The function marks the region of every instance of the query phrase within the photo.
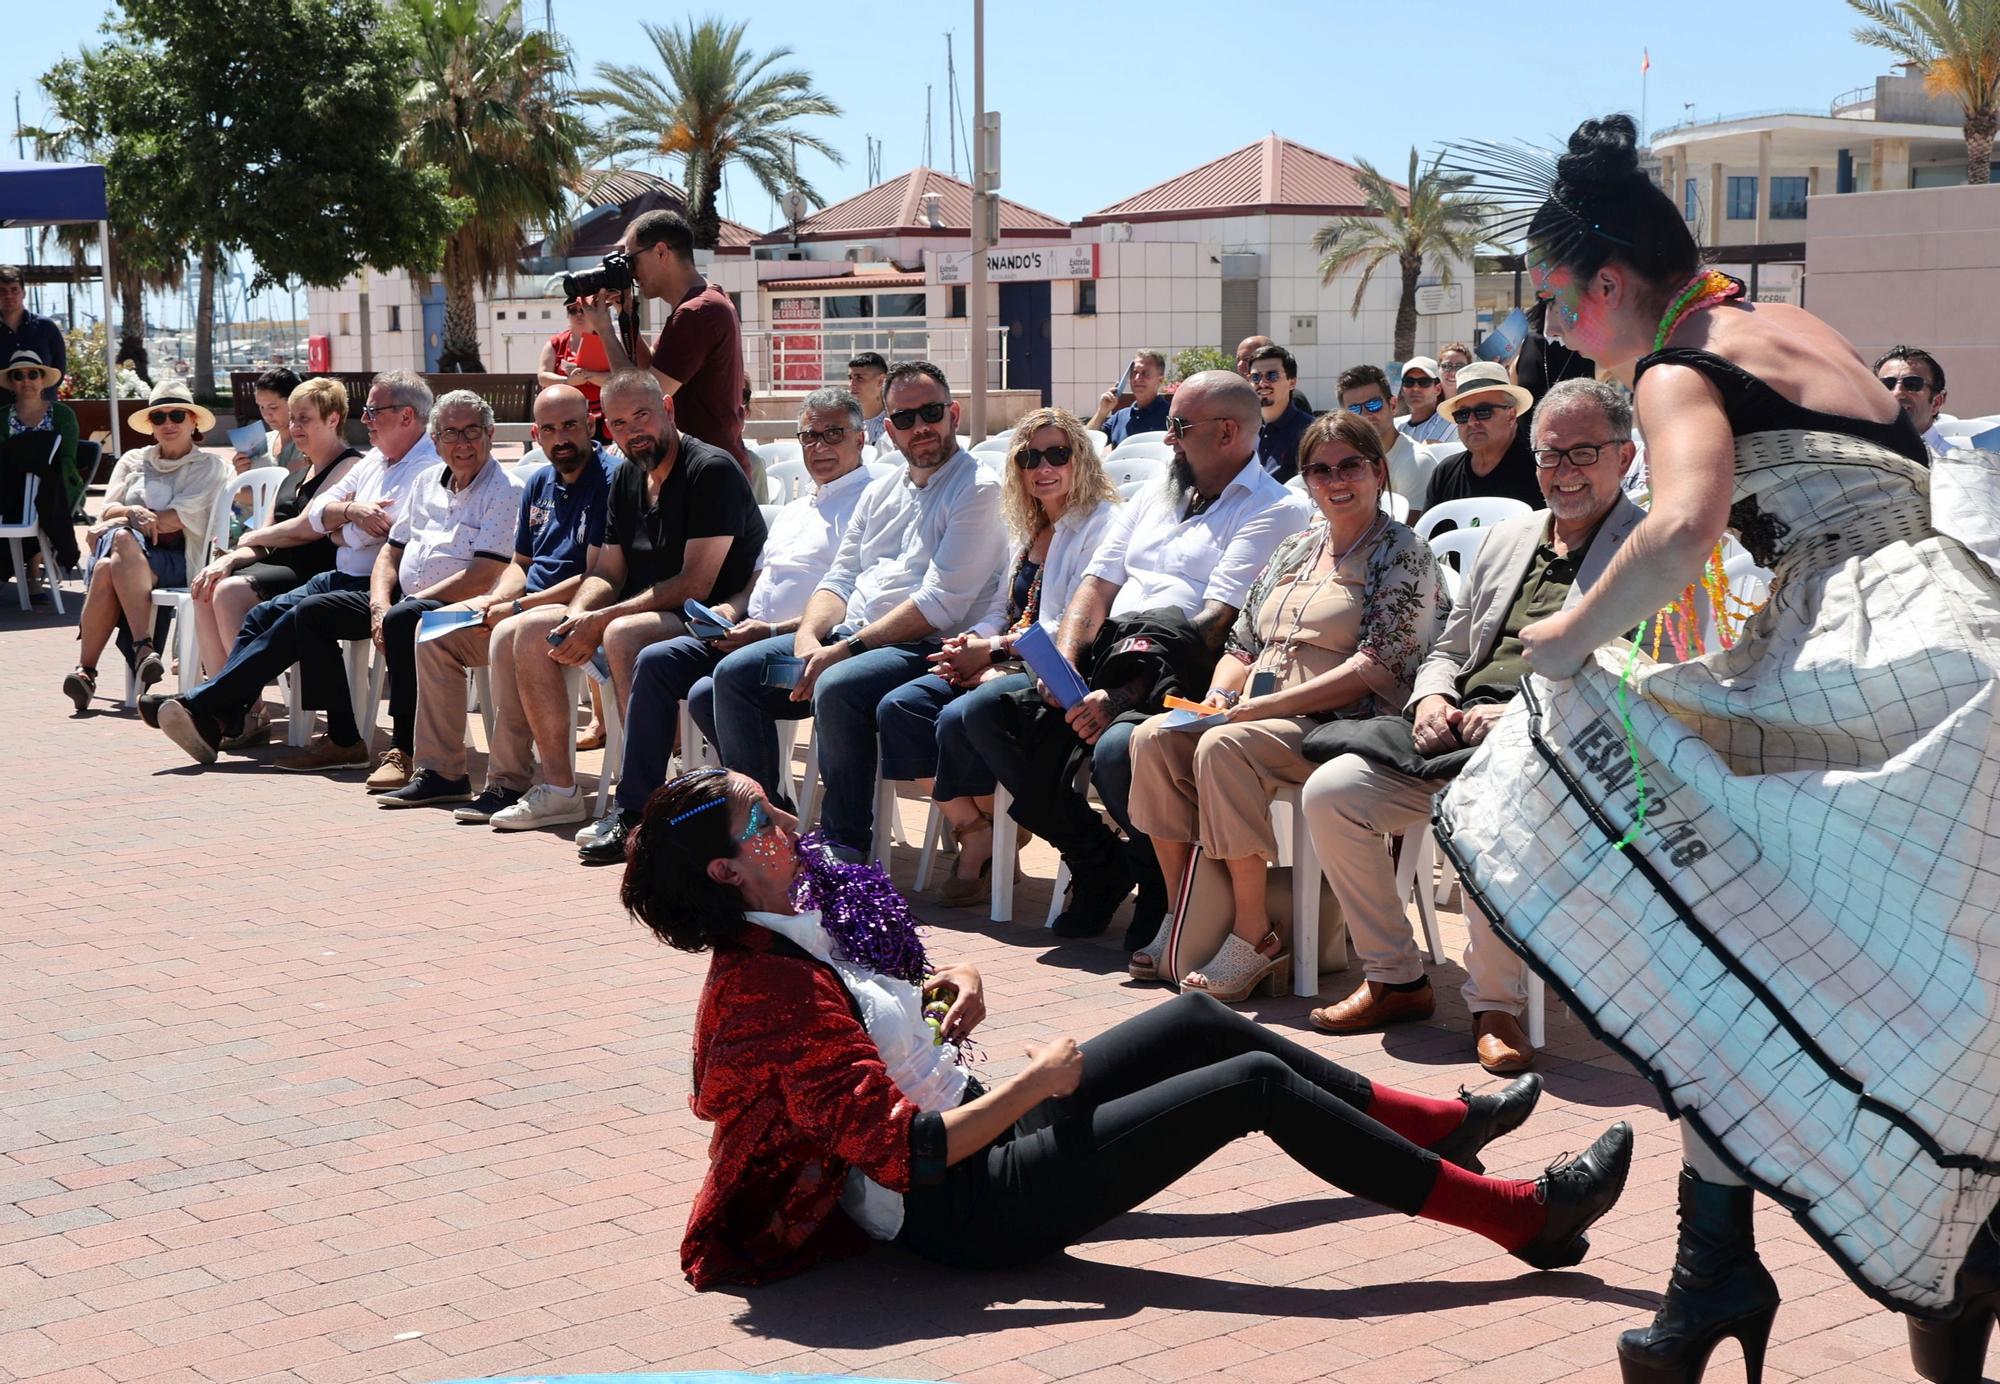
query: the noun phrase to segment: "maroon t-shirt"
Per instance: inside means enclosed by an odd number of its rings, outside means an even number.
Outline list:
[[[744,375],[739,317],[728,296],[711,284],[703,284],[683,298],[666,322],[652,351],[652,368],[682,383],[672,402],[678,429],[734,456],[747,469],[750,458],[742,440],[744,413],[742,396]]]

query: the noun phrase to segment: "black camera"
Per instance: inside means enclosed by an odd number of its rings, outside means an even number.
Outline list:
[[[624,290],[630,288],[635,280],[630,256],[621,251],[612,251],[605,256],[599,266],[573,273],[560,274],[561,289],[566,301],[594,294],[604,290]]]

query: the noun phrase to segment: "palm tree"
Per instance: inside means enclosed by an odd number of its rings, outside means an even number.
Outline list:
[[[1929,91],[1954,98],[1964,111],[1963,130],[1967,148],[1967,181],[1971,184],[1989,184],[1996,132],[2000,130],[2000,4],[1992,0],[1849,0],[1850,6],[1872,22],[1853,31],[1856,41],[1886,50],[1923,70]]]
[[[445,289],[445,327],[439,369],[481,371],[474,288],[492,290],[503,276],[512,282],[530,228],[549,229],[563,222],[568,188],[580,171],[588,130],[556,83],[569,70],[569,54],[559,38],[545,31],[522,31],[517,0],[509,0],[490,18],[478,0],[398,0],[397,12],[414,54],[414,79],[406,100],[405,161],[445,170],[451,195],[464,201],[465,219],[446,241],[441,266]]]
[[[801,69],[770,70],[793,53],[787,46],[759,55],[743,47],[746,22],[728,26],[713,17],[672,29],[648,23],[642,26],[657,52],[658,68],[600,63],[595,72],[602,86],[579,93],[583,101],[608,111],[598,154],[608,160],[626,156],[679,159],[696,247],[714,248],[719,234],[718,198],[724,169],[732,160],[744,166],[774,199],[796,186],[814,206],[825,201],[797,171],[795,150],[801,145],[841,165],[843,157],[820,137],[793,128],[793,122],[812,116],[839,117],[841,108],[813,88],[810,74]]]
[[[1358,160],[1358,173],[1369,214],[1339,218],[1324,225],[1313,237],[1312,248],[1322,256],[1319,267],[1324,285],[1356,264],[1363,268],[1351,310],[1356,317],[1374,273],[1386,260],[1395,259],[1401,272],[1401,290],[1394,334],[1394,351],[1397,359],[1407,359],[1415,350],[1417,286],[1428,256],[1443,287],[1452,285],[1454,261],[1470,258],[1480,243],[1487,209],[1479,202],[1458,195],[1472,182],[1468,175],[1442,172],[1436,160],[1419,175],[1418,152],[1411,148],[1407,196],[1365,160]]]

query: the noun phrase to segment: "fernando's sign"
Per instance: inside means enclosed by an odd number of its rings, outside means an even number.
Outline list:
[[[987,274],[989,282],[1083,279],[1097,278],[1098,248],[1096,242],[1038,247],[998,247],[985,251]],[[965,284],[971,281],[972,251],[935,252],[935,282],[941,285]]]

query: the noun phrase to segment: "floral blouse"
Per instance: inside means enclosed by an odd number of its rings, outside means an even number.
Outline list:
[[[1451,608],[1450,597],[1438,576],[1436,559],[1428,544],[1405,523],[1389,520],[1368,550],[1357,658],[1366,662],[1361,671],[1372,693],[1347,707],[1325,713],[1327,719],[1361,718],[1399,713],[1410,695],[1417,671],[1444,627]],[[1326,523],[1319,519],[1281,543],[1247,595],[1225,644],[1225,653],[1254,663],[1267,644],[1257,633],[1257,614],[1284,584],[1296,580],[1317,551]]]

